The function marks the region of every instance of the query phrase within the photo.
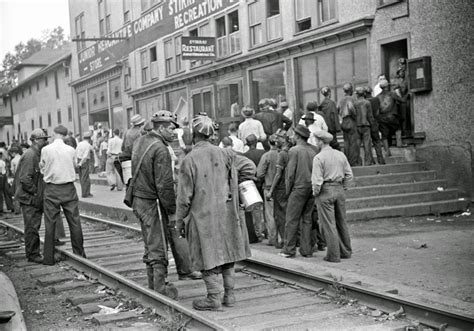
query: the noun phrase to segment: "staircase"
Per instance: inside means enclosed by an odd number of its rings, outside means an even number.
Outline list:
[[[455,212],[465,210],[470,200],[461,198],[457,189],[449,188],[446,180],[438,178],[436,171],[428,170],[424,162],[408,162],[403,156],[387,157],[387,165],[353,167],[354,183],[346,192],[346,205],[347,217],[348,221],[367,220],[377,218],[438,214]]]

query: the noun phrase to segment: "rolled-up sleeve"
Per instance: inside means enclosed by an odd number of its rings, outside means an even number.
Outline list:
[[[322,185],[324,181],[322,163],[321,165],[321,161],[316,155],[313,160],[313,164],[311,180],[312,184],[313,196],[318,196],[320,192]]]

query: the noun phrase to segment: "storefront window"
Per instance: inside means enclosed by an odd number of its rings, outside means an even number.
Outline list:
[[[139,114],[146,120],[150,120],[152,118],[153,114],[159,110],[163,109],[162,95],[160,94],[150,98],[139,100],[137,104],[138,107],[137,112]]]
[[[167,107],[168,110],[176,114],[180,123],[186,118],[190,121],[188,110],[187,91],[186,87],[181,89],[172,91],[166,93]]]
[[[263,98],[274,98],[278,103],[285,99],[286,99],[285,76],[285,71],[284,62],[279,63],[251,71],[251,83],[252,101],[252,105],[257,110],[258,101]]]

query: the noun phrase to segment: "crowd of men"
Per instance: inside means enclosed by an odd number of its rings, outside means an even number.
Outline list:
[[[145,249],[143,260],[146,266],[149,288],[174,299],[178,297],[177,288],[167,281],[168,245],[176,262],[179,279],[203,279],[207,289],[207,297],[193,301],[193,308],[201,310],[219,310],[222,304],[232,307],[235,303],[234,288],[234,263],[250,256],[249,243],[265,241],[280,250],[279,255],[289,259],[297,254],[310,258],[317,251],[327,251],[324,261],[337,262],[352,255],[351,240],[345,220],[345,189],[353,177],[351,167],[361,165],[360,146],[364,148],[365,165],[373,165],[372,143],[375,147],[378,163],[385,164],[381,144],[389,152],[389,139],[394,133],[399,140],[400,120],[397,111],[399,96],[388,90],[388,82],[382,77],[376,87],[381,92],[374,97],[370,88],[356,87],[354,96],[351,83],[344,84],[345,96],[336,104],[331,98],[331,90],[326,86],[320,90],[324,98],[321,104],[310,102],[298,123],[293,123],[295,115],[286,102],[277,103],[272,99],[262,99],[258,104],[258,112],[247,106],[240,111],[244,121],[228,125],[228,134],[220,142],[219,127],[206,113],[199,113],[190,123],[186,120],[178,123],[176,115],[166,110],[157,111],[148,123],[139,114],[131,117],[131,127],[126,131],[122,140],[117,129],[112,134],[98,126],[94,132],[86,132],[79,143],[62,125],[55,128],[52,142],[44,129],[35,129],[30,136],[31,146],[14,145],[8,150],[0,145],[0,199],[5,198],[7,208],[23,214],[25,226],[25,249],[28,260],[39,263],[55,264],[54,247],[62,243],[59,239],[64,231],[60,214],[61,208],[70,228],[72,248],[75,254],[85,257],[75,181],[78,172],[82,198],[91,197],[89,171],[97,167],[106,171],[110,189],[121,190],[125,184],[128,202],[140,222]],[[246,211],[239,196],[239,184],[249,180],[254,181],[264,199],[261,207]],[[43,213],[46,231],[43,258],[40,253],[38,231]],[[121,165],[131,161],[131,180],[125,179]],[[344,138],[344,154],[340,150],[336,135],[341,130]],[[223,299],[219,276],[223,278]]]

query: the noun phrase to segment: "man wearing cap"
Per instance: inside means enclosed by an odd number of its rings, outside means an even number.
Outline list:
[[[26,258],[31,262],[42,263],[43,261],[40,251],[40,243],[38,231],[41,225],[41,221],[43,213],[43,193],[44,187],[43,176],[40,172],[39,166],[41,150],[47,143],[48,135],[41,129],[35,129],[31,134],[30,139],[32,143],[31,147],[26,150],[19,162],[15,175],[15,200],[19,202],[24,221],[25,237],[25,250]]]
[[[284,257],[294,257],[296,253],[296,247],[298,230],[300,230],[300,254],[305,257],[312,256],[311,234],[312,228],[312,215],[314,200],[311,189],[311,178],[312,162],[316,152],[313,147],[309,145],[307,141],[311,134],[308,128],[299,124],[294,128],[296,145],[289,150],[289,158],[286,176],[286,192],[288,199],[286,214],[285,233],[284,246],[279,254]]]
[[[122,147],[122,152],[120,156],[120,160],[121,162],[130,160],[131,158],[133,145],[136,139],[141,136],[141,127],[145,124],[145,120],[138,113],[131,118],[131,128],[126,131],[124,135]]]
[[[370,102],[365,99],[365,88],[361,86],[357,87],[355,91],[354,106],[356,110],[357,126],[357,141],[356,145],[360,146],[361,141],[364,149],[364,163],[366,166],[375,164],[372,154],[371,137],[370,138],[371,127],[375,121],[373,116],[372,109]],[[359,155],[357,163],[354,165],[362,165],[360,154],[360,147],[354,152],[358,152]]]
[[[299,124],[304,125],[309,129],[311,133],[317,130],[322,130],[327,131],[328,129],[324,117],[318,114],[317,113],[318,106],[316,102],[309,102],[306,107],[307,111],[305,115],[301,117]],[[311,134],[308,140],[308,143],[315,146],[314,136]]]
[[[293,121],[293,112],[289,107],[288,102],[284,101],[283,100],[280,104],[281,112],[282,114],[292,121]]]
[[[276,167],[279,151],[277,145],[277,141],[278,139],[276,135],[271,135],[269,139],[270,150],[262,156],[257,168],[257,172],[256,176],[259,181],[263,181],[264,203],[265,223],[268,233],[268,246],[276,246],[278,243],[278,235],[274,215],[274,204],[273,199],[269,193],[273,183],[273,180],[276,174]]]
[[[243,141],[250,135],[252,134],[256,136],[258,141],[261,142],[266,139],[266,135],[264,131],[264,128],[261,122],[254,119],[253,117],[254,113],[254,109],[246,106],[242,110],[242,114],[245,119],[239,126],[239,138]],[[263,146],[260,148],[263,149]]]
[[[338,105],[338,109],[339,115],[342,119],[341,127],[343,132],[344,142],[344,151],[351,165],[356,165],[359,161],[360,149],[359,142],[357,138],[357,113],[354,106],[353,87],[351,83],[345,83],[343,86],[344,97],[339,101]]]
[[[53,265],[55,261],[54,253],[56,224],[62,221],[60,215],[61,207],[63,211],[69,226],[72,249],[74,253],[80,256],[85,257],[81,224],[79,216],[78,201],[77,193],[74,184],[76,178],[75,167],[75,153],[74,148],[65,144],[64,140],[68,132],[66,127],[60,125],[54,129],[54,141],[50,144],[41,150],[41,156],[39,166],[45,183],[44,198],[45,235],[44,246],[44,258],[43,263],[47,265]]]
[[[243,141],[238,138],[238,127],[236,123],[230,123],[228,129],[229,138],[232,142],[233,150],[239,153],[244,153],[244,145]]]
[[[81,194],[83,198],[88,198],[93,196],[90,192],[91,185],[89,173],[91,151],[93,153],[93,149],[91,139],[91,132],[87,132],[83,134],[83,140],[78,144],[76,149],[75,154],[77,161],[77,165],[79,169],[79,176],[81,187]]]
[[[194,269],[201,270],[207,291],[207,298],[193,300],[193,307],[198,310],[220,310],[222,305],[231,306],[235,305],[234,286],[234,263],[250,256],[246,227],[243,221],[239,219],[238,209],[239,203],[238,182],[254,175],[255,167],[247,160],[241,156],[239,170],[237,169],[235,152],[229,149],[222,149],[209,143],[209,139],[214,133],[215,129],[213,121],[208,116],[198,115],[193,121],[193,137],[195,144],[193,150],[185,157],[181,166],[178,184],[177,213],[177,226],[180,232],[185,233],[189,243]],[[223,301],[220,295],[222,286],[219,281],[219,273],[223,276],[224,294]]]
[[[372,90],[369,86],[365,86],[364,91],[365,89],[365,96],[366,100],[370,102],[374,119],[373,123],[371,123],[371,139],[376,153],[377,159],[378,164],[385,164],[385,160],[382,151],[382,144],[379,131],[379,126],[378,121],[380,109],[380,100],[376,97],[372,97]]]
[[[397,104],[404,101],[394,92],[391,92],[389,88],[389,82],[383,79],[380,83],[380,87],[383,91],[376,96],[380,102],[380,111],[378,119],[379,127],[382,137],[382,142],[388,156],[392,155],[389,148],[390,147],[393,134],[396,134],[397,144],[401,146],[401,137],[400,116]]]
[[[320,105],[320,109],[324,116],[328,129],[327,131],[333,135],[333,140],[330,145],[334,149],[340,150],[340,146],[337,140],[337,132],[341,131],[338,113],[336,104],[331,98],[331,90],[328,86],[321,88],[321,93],[324,97],[324,99]]]
[[[346,212],[345,207],[345,196],[344,192],[348,181],[352,180],[353,176],[351,168],[345,154],[333,149],[329,145],[333,138],[332,135],[324,131],[318,131],[314,133],[317,143],[321,150],[316,156],[313,161],[311,182],[313,193],[316,198],[317,207],[319,218],[327,245],[327,254],[324,260],[331,262],[340,262],[340,258],[350,258],[352,253],[351,243],[347,225],[345,221]]]
[[[268,137],[273,134],[279,129],[283,129],[288,130],[292,124],[292,120],[280,113],[275,111],[271,104],[275,101],[273,100],[267,99],[263,99],[259,101],[259,106],[260,112],[255,115],[254,118],[262,123],[266,137]],[[262,143],[266,151],[271,147],[265,139]]]

